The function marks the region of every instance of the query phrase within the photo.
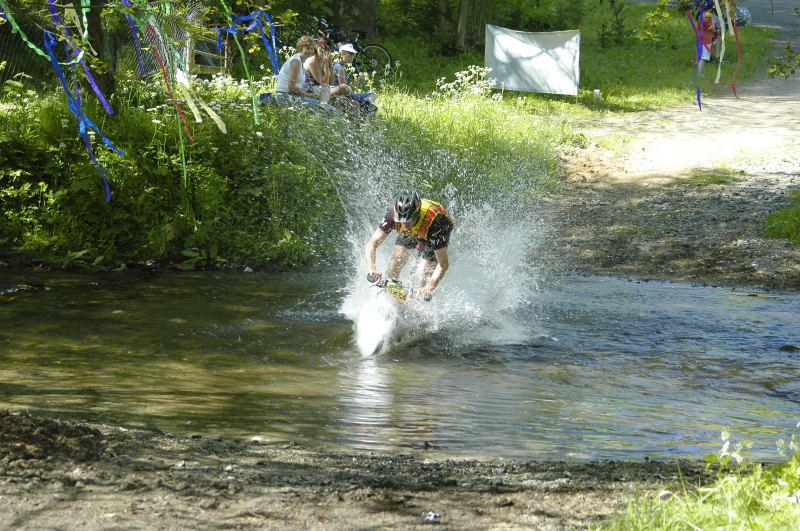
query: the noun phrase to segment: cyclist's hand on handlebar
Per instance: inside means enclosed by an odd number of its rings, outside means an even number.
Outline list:
[[[414,296],[420,298],[426,302],[430,301],[432,297],[432,290],[426,286],[416,290]]]

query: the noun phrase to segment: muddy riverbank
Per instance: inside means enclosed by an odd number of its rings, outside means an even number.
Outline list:
[[[138,431],[86,422],[72,423],[0,411],[0,505],[5,529],[125,528],[132,529],[288,528],[293,529],[421,529],[433,525],[440,529],[581,529],[622,509],[638,494],[652,495],[706,482],[711,476],[698,462],[550,462],[501,460],[452,460],[438,456],[434,449],[410,455],[386,455],[359,451],[323,452],[287,445],[278,446],[254,441],[231,441],[201,437],[183,437],[152,431]]]

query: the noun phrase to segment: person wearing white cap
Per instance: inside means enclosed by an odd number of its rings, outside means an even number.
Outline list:
[[[333,75],[333,82],[331,86],[331,96],[339,95],[355,101],[363,112],[374,113],[377,109],[373,103],[377,95],[373,92],[359,93],[355,93],[348,82],[348,76],[347,65],[351,64],[357,55],[357,51],[351,43],[345,43],[339,47],[338,61],[334,64]]]

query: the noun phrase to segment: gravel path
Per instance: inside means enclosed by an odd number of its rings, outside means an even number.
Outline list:
[[[762,76],[737,84],[739,99],[723,87],[703,99],[702,113],[693,102],[663,111],[589,120],[575,125],[591,140],[614,134],[626,139],[624,154],[599,147],[596,143],[564,154],[563,165],[567,178],[564,194],[542,208],[543,216],[554,229],[552,251],[538,259],[549,270],[574,270],[642,278],[691,281],[704,284],[800,290],[800,249],[785,240],[766,239],[763,234],[765,216],[788,205],[792,191],[800,190],[800,139],[796,133],[800,119],[800,75],[786,80]],[[800,48],[800,18],[792,12],[797,2],[776,0],[773,13],[769,2],[748,2],[755,23],[766,25],[779,32],[778,52],[790,41]],[[732,178],[732,182],[697,186],[699,173]],[[700,126],[700,119],[715,124],[711,129]]]

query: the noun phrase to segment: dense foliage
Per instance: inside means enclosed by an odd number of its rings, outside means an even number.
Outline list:
[[[196,141],[190,140],[158,71],[140,79],[130,41],[118,50],[117,87],[110,99],[116,114],[106,114],[86,86],[81,93],[85,112],[125,154],[121,157],[105,146],[94,132],[89,132],[95,154],[109,178],[113,194],[111,202],[104,202],[103,184],[77,132],[77,125],[52,74],[17,74],[2,85],[0,109],[0,260],[29,262],[35,259],[63,265],[110,267],[133,262],[175,262],[193,266],[248,264],[294,266],[330,258],[340,234],[337,227],[346,208],[339,193],[357,164],[344,139],[403,160],[407,181],[436,193],[451,183],[490,188],[519,173],[532,176],[528,193],[552,191],[557,175],[557,145],[584,140],[570,129],[569,119],[578,115],[654,108],[692,98],[692,33],[677,20],[666,22],[658,39],[640,37],[638,22],[647,14],[647,6],[625,5],[625,20],[617,34],[608,34],[614,19],[608,4],[586,3],[582,20],[581,89],[578,97],[497,92],[489,88],[480,52],[468,51],[452,56],[442,55],[434,39],[409,37],[403,26],[426,30],[425,4],[409,1],[402,13],[396,12],[397,31],[385,41],[400,65],[384,83],[371,86],[380,92],[378,116],[367,119],[342,114],[252,105],[252,96],[270,89],[273,82],[269,62],[256,44],[246,51],[252,85],[235,69],[232,77],[194,78],[194,91],[224,119],[228,134],[221,133],[210,119],[196,124],[189,115],[186,126]],[[754,70],[765,50],[766,32],[750,28],[742,35],[747,53],[740,77]],[[534,15],[542,9],[566,25],[572,18],[557,15],[560,4],[544,2],[522,8],[530,30],[561,27]],[[3,59],[40,66],[48,61],[23,48],[5,49]],[[401,2],[382,2],[381,18],[400,8]],[[499,7],[507,4],[486,1],[487,12]],[[595,87],[603,91],[601,102],[591,96]],[[714,89],[711,80],[702,80],[704,89]],[[734,65],[723,65],[729,77]]]

